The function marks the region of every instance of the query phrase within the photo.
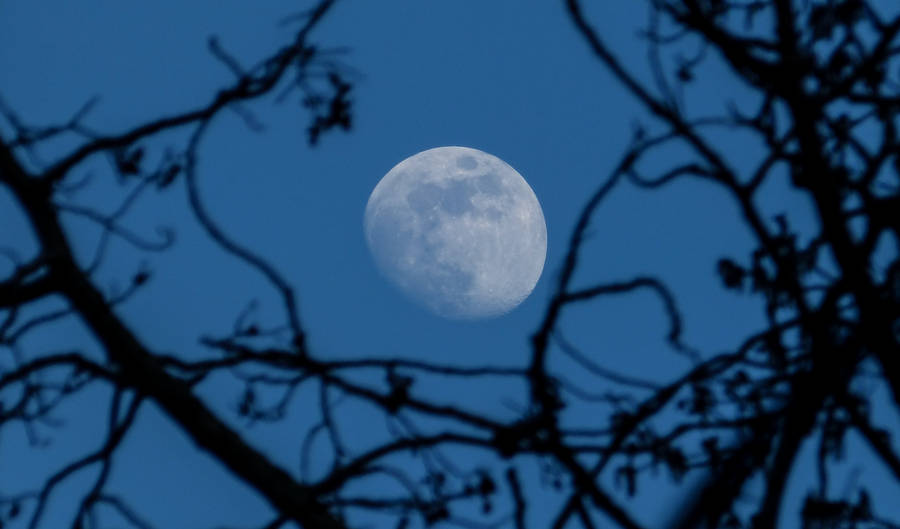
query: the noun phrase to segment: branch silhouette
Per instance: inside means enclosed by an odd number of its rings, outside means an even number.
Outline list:
[[[312,36],[336,2],[324,0],[282,22],[295,29],[288,43],[248,67],[214,35],[206,42],[211,56],[232,78],[199,107],[160,116],[118,132],[103,132],[88,124],[96,97],[55,125],[33,126],[0,97],[0,186],[20,208],[40,248],[26,260],[0,236],[0,256],[9,271],[0,277],[0,429],[23,428],[35,451],[54,449],[45,430],[66,402],[93,386],[105,387],[101,444],[46,475],[39,486],[0,494],[0,525],[39,528],[56,508],[60,488],[84,476],[70,526],[96,527],[97,512],[114,512],[128,527],[153,528],[153,520],[114,480],[117,458],[150,405],[218,464],[265,499],[272,511],[257,527],[351,528],[385,522],[387,527],[572,527],[773,528],[792,515],[806,528],[894,528],[900,523],[884,516],[864,483],[838,495],[831,474],[852,434],[870,451],[867,464],[879,465],[900,486],[896,421],[900,412],[900,146],[896,129],[900,103],[900,14],[862,0],[645,0],[649,18],[638,39],[648,50],[646,69],[622,60],[583,1],[559,2],[590,55],[648,113],[619,158],[595,171],[596,188],[579,210],[547,304],[527,342],[529,353],[518,365],[460,365],[386,355],[323,357],[307,340],[296,291],[276,263],[220,225],[205,204],[201,160],[220,155],[203,146],[206,133],[228,125],[218,118],[228,108],[252,131],[266,126],[252,111],[256,102],[297,96],[308,122],[306,141],[314,147],[332,131],[351,130],[355,76]],[[741,255],[722,255],[708,270],[727,295],[757,303],[764,323],[721,350],[705,351],[689,342],[707,326],[681,310],[684,294],[667,274],[640,273],[610,279],[593,270],[587,248],[592,219],[623,190],[660,194],[686,180],[722,191],[752,239]],[[117,310],[154,283],[149,267],[115,270],[128,278],[124,289],[99,286],[100,266],[115,262],[107,247],[119,238],[135,256],[169,251],[177,228],[149,238],[127,215],[154,189],[163,195],[184,184],[192,224],[228,258],[250,265],[279,296],[278,314],[261,316],[253,300],[221,331],[195,329],[200,351],[157,351]],[[685,367],[664,381],[611,369],[566,330],[566,317],[577,312],[596,315],[595,335],[602,335],[606,321],[596,306],[648,293],[665,322],[656,355],[680,355]],[[291,409],[303,409],[310,423],[299,425],[297,469],[283,468],[254,446],[252,436],[230,423],[287,422]],[[751,94],[751,98],[723,95],[725,111],[694,116],[687,94],[712,74]],[[461,395],[480,385],[520,388],[520,400],[501,409],[449,399],[432,384],[436,380]],[[816,223],[801,229],[790,212],[769,212],[764,189],[787,188],[809,200]],[[815,444],[816,483],[793,513],[785,501],[805,446]],[[665,523],[652,524],[635,499],[668,485],[679,503]],[[199,388],[225,373],[239,399],[231,417],[222,417]],[[71,323],[88,332],[94,342],[41,351],[29,338],[63,331]],[[84,189],[94,178],[119,182],[119,196],[106,209],[83,205]],[[79,143],[47,165],[38,150],[65,133]],[[347,426],[362,419],[386,424],[386,434],[354,438]],[[98,238],[86,263],[72,248],[83,228]],[[876,413],[876,398],[863,383],[884,383],[889,396],[888,415]],[[107,158],[105,172],[83,177],[91,159]],[[73,217],[89,221],[76,230],[67,223]],[[762,147],[741,151],[748,136]],[[635,320],[633,333],[645,333],[646,322]]]

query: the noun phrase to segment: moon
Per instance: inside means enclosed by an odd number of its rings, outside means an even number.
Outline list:
[[[546,257],[547,229],[540,203],[529,185],[517,171],[497,157],[474,148],[448,146],[430,149],[411,156],[393,167],[374,188],[366,206],[364,217],[365,239],[380,272],[413,301],[440,316],[452,319],[475,319],[499,316],[515,308],[531,293],[542,272]]]

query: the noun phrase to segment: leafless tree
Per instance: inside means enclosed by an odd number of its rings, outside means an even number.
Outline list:
[[[95,527],[98,512],[109,510],[135,528],[153,527],[128,497],[108,484],[115,454],[145,406],[155,406],[203,450],[264,497],[276,514],[260,526],[363,527],[376,515],[394,527],[446,524],[470,527],[533,526],[535,507],[555,509],[549,526],[642,528],[628,501],[655,468],[664,467],[685,500],[671,527],[776,527],[795,460],[804,441],[817,443],[817,490],[806,497],[799,515],[804,527],[899,527],[900,521],[886,520],[864,491],[846,498],[829,489],[829,467],[841,458],[845,438],[851,433],[866,441],[872,461],[900,481],[900,456],[889,428],[900,412],[900,240],[900,146],[896,132],[900,95],[900,15],[859,0],[645,0],[650,17],[642,38],[649,52],[650,83],[622,63],[593,26],[578,0],[566,0],[563,7],[599,62],[644,106],[652,121],[636,129],[631,144],[583,207],[541,324],[530,338],[531,356],[520,366],[460,366],[382,357],[328,360],[309,348],[292,287],[269,262],[233,240],[209,215],[196,185],[199,142],[223,112],[236,111],[253,127],[256,119],[242,105],[272,95],[299,94],[310,116],[309,143],[335,128],[350,129],[352,79],[309,36],[335,2],[326,0],[291,20],[298,25],[293,41],[252,67],[243,66],[213,38],[209,51],[232,71],[235,79],[201,107],[152,120],[117,134],[98,132],[84,125],[91,103],[62,124],[35,128],[0,101],[6,134],[0,144],[0,184],[22,209],[40,245],[37,254],[25,257],[4,248],[10,271],[0,282],[0,428],[20,427],[36,436],[62,403],[93,384],[109,388],[107,431],[99,447],[50,474],[38,490],[2,491],[0,517],[4,525],[38,528],[59,487],[74,475],[94,470],[92,485],[83,491],[71,527]],[[615,187],[632,185],[653,192],[681,179],[697,179],[725,191],[756,240],[743,256],[723,256],[716,267],[724,288],[758,300],[768,323],[749,336],[735,336],[732,350],[712,354],[683,343],[681,316],[674,295],[661,279],[645,275],[577,289],[572,281],[590,219]],[[165,252],[172,239],[150,240],[127,226],[122,217],[150,189],[166,190],[185,185],[195,221],[220,248],[262,274],[281,296],[283,321],[262,324],[243,311],[228,335],[202,335],[208,358],[198,360],[150,349],[115,310],[151,282],[148,270],[136,270],[127,289],[107,293],[94,280],[110,239],[122,239],[139,252]],[[563,311],[591,310],[591,300],[640,292],[655,294],[669,322],[666,347],[690,360],[692,367],[663,385],[620,374],[594,362],[560,332]],[[195,389],[219,371],[233,373],[243,396],[235,413],[254,421],[280,421],[292,405],[318,411],[300,448],[306,457],[328,458],[328,471],[317,476],[279,467],[215,414]],[[512,421],[432,396],[419,380],[438,376],[463,388],[477,379],[518,381],[527,387],[529,405]],[[107,155],[111,174],[129,183],[112,214],[74,205],[83,163]],[[712,68],[719,68],[755,97],[736,101],[721,115],[692,116],[684,96]],[[808,196],[818,222],[811,233],[797,231],[785,216],[769,218],[760,207],[759,191],[774,181]],[[359,401],[394,427],[394,435],[360,450],[342,442],[341,423],[354,420],[336,401]],[[93,336],[93,347],[43,351],[21,346],[28,335],[51,332],[65,318],[74,318]],[[91,261],[80,262],[61,216],[70,214],[90,221],[103,233]],[[29,161],[35,147],[62,134],[77,134],[81,145],[45,167]],[[891,395],[890,424],[875,424],[870,396],[858,388],[860,379],[883,381]],[[724,138],[737,134],[752,138],[763,147],[754,165],[732,163]],[[568,356],[597,380],[590,392],[553,371],[553,356]],[[178,129],[188,138],[151,167],[144,152],[161,136]],[[645,161],[661,148],[680,147],[678,162],[661,170]],[[478,451],[494,461],[491,467],[474,467],[455,455],[461,449]],[[574,406],[589,410],[590,423],[575,423],[562,415]],[[541,485],[528,484],[522,474],[537,467],[546,479]],[[317,438],[328,444],[327,456],[311,448]],[[388,487],[358,487],[359,483],[391,483]]]

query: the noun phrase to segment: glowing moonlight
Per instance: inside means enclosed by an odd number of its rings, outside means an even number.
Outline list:
[[[496,316],[514,309],[530,294],[541,274],[545,260],[547,240],[546,225],[540,205],[533,191],[520,174],[499,158],[478,150],[464,147],[440,147],[421,152],[406,159],[391,169],[376,186],[367,203],[364,220],[365,237],[376,263],[382,273],[415,301],[444,317],[464,319]]]

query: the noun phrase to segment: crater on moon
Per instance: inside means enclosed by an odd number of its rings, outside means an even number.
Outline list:
[[[473,157],[466,155],[462,155],[457,158],[456,162],[458,167],[465,170],[469,170],[477,168],[477,163]]]
[[[388,172],[373,190],[366,207],[364,222],[366,240],[379,270],[413,300],[442,316],[452,318],[479,318],[500,315],[516,307],[531,293],[542,271],[546,253],[546,226],[539,203],[531,188],[513,168],[498,158],[478,150],[464,147],[441,147],[421,152],[404,160]]]

